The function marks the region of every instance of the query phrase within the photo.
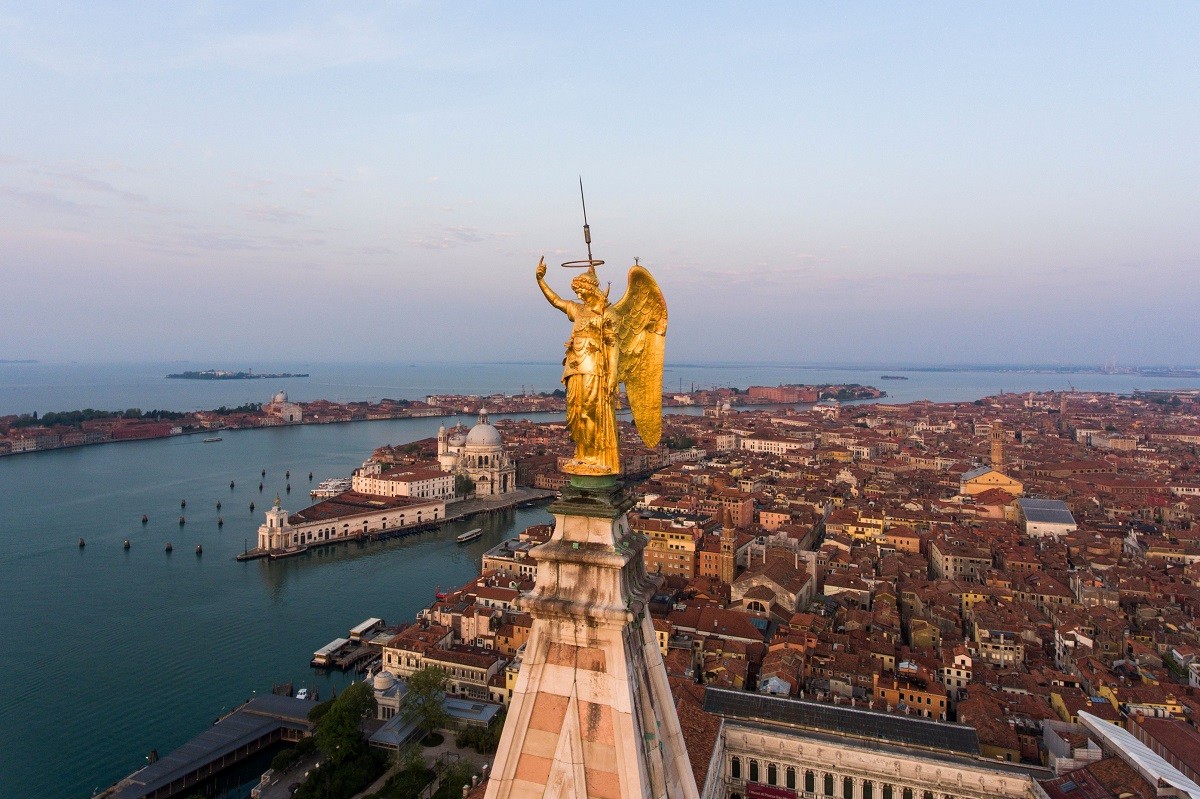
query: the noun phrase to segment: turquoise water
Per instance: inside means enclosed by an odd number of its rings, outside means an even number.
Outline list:
[[[315,479],[348,474],[377,446],[434,434],[438,419],[224,432],[222,443],[206,444],[198,437],[64,450],[0,459],[0,595],[5,611],[0,617],[0,672],[9,678],[0,694],[0,797],[86,797],[136,768],[151,748],[169,752],[234,705],[280,681],[319,687],[323,695],[346,681],[342,674],[319,675],[307,666],[313,651],[368,617],[381,616],[391,622],[410,620],[441,586],[458,586],[478,573],[480,554],[513,530],[550,519],[541,507],[481,517],[413,538],[362,546],[351,544],[276,563],[235,561],[277,492],[291,510],[307,505],[308,471]],[[454,536],[479,525],[486,535],[467,545],[456,545]],[[180,499],[187,499],[186,527],[179,527]],[[291,469],[293,492],[286,494],[284,472]],[[268,472],[262,494],[257,489],[262,467]],[[217,529],[217,500],[226,525]]]
[[[200,436],[52,451],[0,458],[0,669],[8,679],[0,693],[0,797],[86,797],[136,768],[152,747],[167,753],[254,692],[288,680],[328,691],[346,680],[342,674],[318,675],[306,665],[313,651],[371,615],[404,622],[429,602],[438,586],[458,586],[477,574],[482,551],[516,530],[550,519],[542,508],[473,520],[414,538],[364,546],[351,545],[277,563],[234,561],[255,532],[276,492],[290,510],[308,505],[309,481],[350,474],[376,447],[432,436],[443,420],[427,419],[223,432],[221,443],[204,444]],[[246,364],[118,364],[0,364],[0,413],[95,408],[190,409],[265,400],[282,386],[294,399],[414,398],[430,393],[550,390],[557,384],[558,364],[467,365],[252,364],[261,371],[310,371],[308,380],[213,383],[162,379],[168,371]],[[807,382],[868,382],[894,393],[892,400],[970,400],[1003,390],[1067,389],[1127,391],[1186,383],[1123,376],[1034,374],[1010,372],[911,372],[909,381],[879,381],[879,375],[903,370],[680,365],[667,368],[667,388]],[[479,525],[486,535],[468,545],[456,545],[453,536]],[[187,499],[186,527],[178,527],[181,499]],[[286,494],[284,472],[291,469],[293,492]],[[262,494],[257,488],[262,468],[268,470]],[[218,499],[226,525],[216,526]]]

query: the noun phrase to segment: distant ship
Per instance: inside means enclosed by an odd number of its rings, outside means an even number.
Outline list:
[[[456,536],[456,541],[461,544],[474,540],[482,536],[482,528],[476,528]]]
[[[888,375],[884,374],[886,375],[881,375],[881,379],[886,380],[906,380],[910,379],[906,376],[898,375]]]
[[[214,443],[222,441],[222,437],[217,436],[215,437],[209,437],[204,439],[202,443]]]

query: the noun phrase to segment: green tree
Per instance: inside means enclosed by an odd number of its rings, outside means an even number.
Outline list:
[[[459,473],[455,475],[455,492],[456,496],[461,496],[465,497],[474,493],[476,486],[475,481],[468,475],[464,473]]]
[[[437,791],[434,795],[435,799],[455,799],[462,796],[462,790],[464,786],[469,785],[474,770],[471,762],[464,760],[459,760],[445,765],[441,777],[442,781]]]
[[[450,719],[443,706],[448,679],[448,675],[443,669],[436,667],[428,667],[413,673],[408,680],[408,689],[404,700],[406,717],[417,724],[427,734],[450,723]]]
[[[360,725],[375,711],[375,700],[371,686],[366,682],[357,682],[345,690],[332,704],[316,725],[315,737],[316,743],[327,763],[335,767],[360,754],[368,746]]]

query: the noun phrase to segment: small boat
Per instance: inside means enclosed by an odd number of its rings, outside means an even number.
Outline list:
[[[264,477],[265,477],[266,473],[266,471],[264,467],[261,471],[261,476]]]
[[[218,517],[218,519],[217,523],[219,528],[223,527],[224,522],[222,517]]]
[[[165,546],[165,552],[169,554],[173,551],[173,546],[171,542],[167,542]]]
[[[262,492],[264,487],[262,482],[260,482],[258,488],[259,491]]]
[[[231,490],[233,490],[235,486],[235,481],[231,480],[229,486]]]
[[[222,437],[218,436],[210,437],[203,439],[203,443],[214,443],[222,441]]]
[[[290,479],[290,470],[286,470],[288,471],[285,471],[285,477],[286,479]]]
[[[474,540],[482,536],[483,533],[482,528],[475,528],[471,530],[461,534],[456,537],[456,541],[461,544]]]
[[[81,537],[79,540],[78,545],[80,549],[83,549],[86,545],[85,540]]]
[[[310,471],[308,474],[308,480],[311,482],[313,479],[313,473]]]
[[[125,539],[123,543],[123,547],[125,550],[129,550],[131,546],[129,539]]]
[[[252,501],[249,506],[250,511],[253,512],[255,509],[255,503]]]
[[[268,558],[273,561],[305,554],[308,550],[308,545],[297,545],[299,546],[289,547],[282,550],[274,551],[268,554]]]
[[[148,524],[148,516],[145,514],[143,514],[141,522],[144,525]]]
[[[290,494],[291,489],[290,484],[289,482],[287,485],[286,483],[286,493]]]
[[[182,514],[179,518],[179,526],[182,526],[181,527],[185,525],[186,521],[185,517]]]
[[[196,547],[195,552],[197,556],[202,555],[203,552],[202,545],[198,544]]]
[[[187,508],[186,507],[186,499],[182,499],[180,505],[181,509]]]
[[[222,503],[218,500],[216,503],[216,508],[219,512],[220,511],[222,507]]]

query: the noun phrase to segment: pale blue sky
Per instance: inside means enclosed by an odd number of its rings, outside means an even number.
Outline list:
[[[583,257],[576,178],[585,177],[595,250],[618,294],[635,255],[658,276],[670,304],[669,360],[974,362],[1200,363],[1200,4],[462,3],[0,3],[0,358],[118,360],[557,360],[567,323],[543,301],[532,282],[535,263]],[[565,293],[569,275],[555,266],[550,279]]]

